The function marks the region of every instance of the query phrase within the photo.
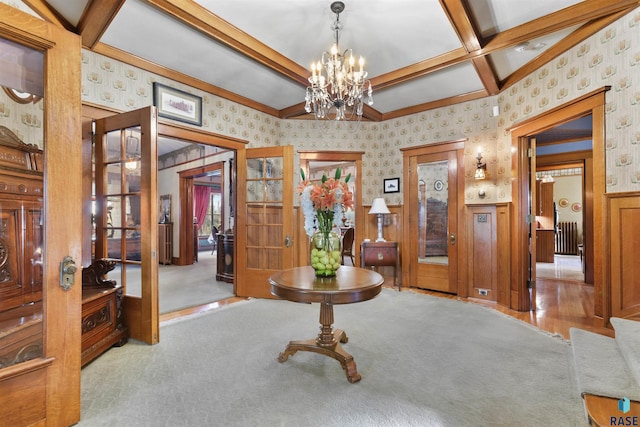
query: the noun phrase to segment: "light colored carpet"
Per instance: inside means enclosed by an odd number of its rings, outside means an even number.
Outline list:
[[[199,262],[187,266],[169,265],[159,265],[159,286],[159,307],[161,315],[186,308],[222,300],[234,296],[233,289],[233,284],[216,280],[217,257],[215,253],[207,252],[199,252]],[[141,296],[140,275],[135,266],[129,266],[127,271],[134,271],[128,275],[127,288],[127,294]],[[116,278],[120,276],[119,268],[109,273],[108,278]]]
[[[408,292],[385,289],[376,299],[356,304],[335,306],[335,327],[344,329],[350,339],[343,347],[354,356],[362,381],[350,385],[338,361],[315,353],[299,352],[281,364],[276,359],[290,339],[314,338],[319,330],[319,305],[270,300],[252,300],[233,304],[211,312],[163,324],[160,345],[149,346],[133,341],[121,348],[113,348],[82,370],[82,418],[79,426],[390,426],[587,426],[571,360],[571,349],[567,341],[481,306]]]

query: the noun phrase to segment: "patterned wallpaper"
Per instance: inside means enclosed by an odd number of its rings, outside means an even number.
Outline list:
[[[362,123],[354,134],[343,124],[330,123],[332,127],[326,134],[312,120],[282,120],[207,93],[202,92],[88,51],[83,51],[83,71],[82,96],[84,101],[123,110],[132,110],[152,103],[152,82],[156,81],[203,97],[203,130],[248,140],[250,147],[292,144],[296,150],[366,151],[363,160],[363,202],[368,205],[374,197],[382,195],[383,178],[402,177],[402,148],[465,138],[466,202],[471,203],[491,203],[511,201],[511,138],[507,129],[516,122],[532,117],[606,85],[612,86],[606,97],[606,192],[640,191],[640,7],[534,72],[499,95],[377,123]],[[0,122],[28,140],[35,139],[30,128],[39,120],[28,117],[33,111],[21,111],[0,95]],[[472,176],[479,148],[487,165],[489,180],[476,182]],[[402,192],[383,195],[389,205],[402,204]],[[499,105],[501,114],[494,118],[491,113],[494,105]],[[477,195],[479,189],[485,189],[486,197],[480,201]]]

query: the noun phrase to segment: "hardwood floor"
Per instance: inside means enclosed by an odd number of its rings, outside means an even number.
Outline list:
[[[574,327],[613,337],[614,333],[612,329],[601,326],[599,321],[594,320],[594,287],[583,282],[582,266],[579,257],[575,256],[556,255],[554,263],[538,263],[536,269],[538,274],[536,280],[536,311],[520,312],[508,309],[497,304],[471,298],[460,298],[454,295],[450,295],[416,289],[411,289],[412,291],[445,298],[458,299],[490,307],[498,311],[531,324],[553,334],[559,334],[566,339],[570,339],[569,328]]]
[[[503,313],[528,323],[553,334],[558,334],[569,340],[569,329],[574,327],[613,337],[613,330],[599,326],[593,319],[593,287],[579,282],[574,282],[552,279],[537,279],[537,311],[520,312],[508,309],[497,304],[471,298],[461,298],[453,295],[412,288],[409,291],[440,297],[461,300],[489,307]]]
[[[455,295],[420,289],[403,287],[401,292],[415,292],[443,298],[456,299],[489,307],[503,313],[538,327],[553,334],[558,334],[569,340],[569,328],[574,327],[613,337],[613,330],[599,326],[593,317],[593,309],[594,303],[593,286],[583,283],[575,270],[575,264],[573,260],[560,257],[555,264],[539,267],[543,277],[537,277],[536,311],[518,312],[493,303],[471,298],[461,298]],[[187,315],[215,309],[236,302],[245,300],[246,298],[234,297],[228,299],[159,316],[161,322]],[[393,284],[393,276],[385,276],[386,283]],[[387,284],[383,286],[390,288],[395,288]]]

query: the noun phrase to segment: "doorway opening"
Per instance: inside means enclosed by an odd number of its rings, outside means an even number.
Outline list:
[[[537,239],[535,263],[536,291],[536,317],[553,316],[560,313],[578,324],[589,323],[593,316],[594,299],[593,276],[593,266],[587,262],[587,251],[594,251],[586,242],[586,236],[593,235],[592,214],[587,210],[592,208],[592,203],[586,203],[586,195],[592,193],[593,172],[592,163],[593,144],[592,139],[592,114],[584,116],[567,122],[535,135],[535,168],[538,208],[537,214],[542,211],[543,215],[536,215],[536,235]],[[550,213],[551,221],[547,220]]]
[[[344,152],[300,151],[300,168],[305,171],[305,176],[311,180],[321,180],[323,175],[330,177],[334,176],[337,169],[340,168],[343,179],[350,174],[348,185],[350,190],[353,194],[354,206],[362,206],[363,201],[361,192],[362,172],[362,156],[365,152]],[[341,231],[343,254],[342,262],[346,265],[360,266],[360,256],[358,242],[363,241],[364,231],[364,221],[362,209],[347,209],[342,219]],[[308,245],[301,245],[304,254],[308,253]]]
[[[161,198],[170,196],[174,200],[171,217],[160,218],[159,222],[171,227],[171,263],[159,265],[159,313],[163,315],[228,299],[235,296],[233,269],[221,278],[221,270],[228,269],[228,265],[219,262],[220,256],[224,259],[226,255],[233,256],[233,247],[230,255],[224,252],[227,243],[219,243],[228,236],[233,236],[232,184],[231,175],[232,165],[235,158],[235,151],[216,146],[200,144],[175,138],[161,138],[158,142],[158,192]]]
[[[583,208],[585,224],[593,231],[584,235],[584,251],[587,280],[592,266],[594,293],[593,318],[603,316],[603,310],[606,305],[603,299],[605,279],[606,263],[603,246],[605,182],[603,178],[605,173],[604,154],[605,132],[605,87],[583,96],[578,99],[525,121],[510,129],[514,150],[517,154],[513,159],[513,168],[517,179],[513,183],[513,203],[517,212],[522,213],[514,218],[512,231],[514,255],[512,259],[512,276],[516,279],[518,284],[511,294],[510,308],[522,311],[536,310],[535,263],[531,263],[531,255],[536,253],[536,227],[533,219],[532,202],[535,203],[535,186],[536,156],[532,155],[536,149],[536,136],[547,130],[583,117],[591,116],[591,138],[593,155],[585,159],[584,200]]]

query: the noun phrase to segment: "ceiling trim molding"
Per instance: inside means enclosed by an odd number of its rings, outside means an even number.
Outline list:
[[[209,93],[215,95],[273,116],[278,118],[278,110],[239,95],[195,78],[132,55],[110,46],[102,43],[97,43],[92,50],[92,51],[141,69]]]
[[[81,36],[83,45],[90,48],[94,47],[108,27],[120,9],[124,4],[126,0],[102,0],[100,1],[93,1],[89,2],[88,7],[83,13],[78,24],[78,33]]]
[[[498,33],[489,41],[483,49],[483,53],[488,53],[516,45],[520,43],[534,39],[577,25],[623,11],[628,11],[638,6],[639,0],[621,0],[591,1],[587,0],[518,26]]]
[[[422,112],[439,108],[479,99],[489,96],[489,95],[485,90],[481,90],[461,95],[442,99],[413,106],[397,110],[382,114],[382,118],[381,121],[397,118]]]
[[[56,11],[48,5],[45,1],[39,0],[22,0],[23,3],[31,9],[37,14],[44,20],[52,24],[66,29],[72,32],[76,32],[74,26],[63,17]]]
[[[482,48],[479,32],[470,18],[471,14],[470,10],[467,10],[466,3],[461,0],[439,0],[450,22],[456,31],[462,43],[468,52],[476,51]]]
[[[507,89],[547,63],[558,57],[576,45],[617,20],[635,8],[630,8],[602,18],[586,23],[555,45],[548,49],[540,55],[513,73],[506,79],[502,83],[501,90]]]
[[[208,36],[265,66],[305,86],[308,84],[309,71],[303,67],[244,32],[190,0],[146,0],[157,8],[173,16],[185,24],[202,32]]]
[[[435,57],[374,77],[370,79],[374,91],[389,88],[449,67],[470,61],[485,89],[383,113],[367,106],[362,120],[381,121],[494,95],[498,94],[587,38],[640,5],[640,0],[586,0],[582,2],[483,39],[473,21],[473,16],[466,0],[440,0],[440,4],[457,34],[463,46]],[[282,119],[309,119],[302,102],[279,110],[187,75],[130,54],[97,41],[126,0],[105,0],[100,2],[90,2],[81,19],[79,26],[83,42],[92,51],[245,106]],[[144,0],[150,5],[235,51],[303,86],[307,85],[308,70],[191,0]],[[578,29],[501,81],[489,55],[502,49],[581,24]],[[23,0],[42,15],[55,16],[43,0]],[[61,25],[69,25],[61,21]]]
[[[472,61],[473,65],[475,68],[486,90],[489,95],[494,95],[500,92],[501,88],[498,81],[497,74],[495,71],[491,61],[488,56],[482,56],[484,57],[474,58]]]

